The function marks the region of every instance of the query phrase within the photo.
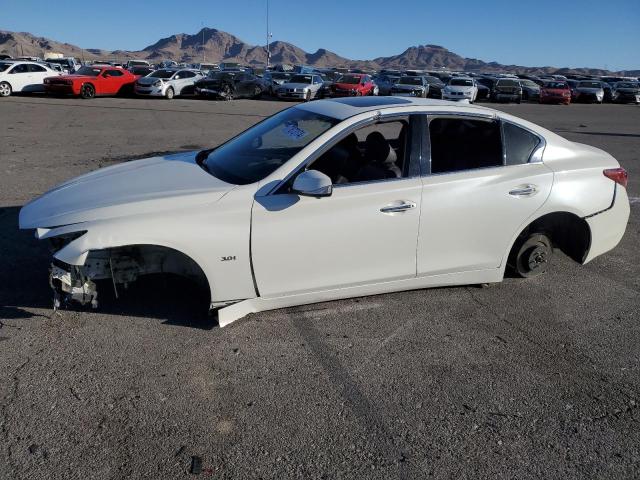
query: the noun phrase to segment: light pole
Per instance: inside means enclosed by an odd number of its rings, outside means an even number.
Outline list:
[[[204,23],[202,23],[202,41],[203,59],[203,63],[207,62],[206,61],[206,57],[204,40],[205,32]]]
[[[266,25],[267,29],[266,42],[267,42],[266,47],[267,53],[266,68],[268,69],[270,65],[270,39],[272,35],[269,30],[269,0],[267,0],[266,3]]]

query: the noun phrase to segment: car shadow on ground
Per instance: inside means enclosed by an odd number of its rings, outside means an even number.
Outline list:
[[[34,308],[53,312],[53,295],[48,283],[48,270],[51,258],[47,242],[35,239],[32,231],[18,230],[19,206],[0,207],[0,279],[0,319],[27,320],[49,316],[40,312],[34,312]],[[129,316],[160,319],[166,324],[193,328],[208,329],[218,327],[217,316],[208,312],[210,294],[190,281],[181,277],[166,274],[143,277],[126,289],[119,287],[117,299],[112,284],[107,281],[99,281],[99,312],[108,315]],[[91,311],[90,307],[83,307],[69,305],[62,308],[74,311]]]

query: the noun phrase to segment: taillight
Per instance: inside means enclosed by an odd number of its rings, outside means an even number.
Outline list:
[[[612,180],[626,188],[628,180],[628,175],[627,171],[623,168],[614,168],[610,169],[606,169],[602,172],[606,177]]]

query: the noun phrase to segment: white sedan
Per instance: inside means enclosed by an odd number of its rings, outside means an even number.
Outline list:
[[[50,275],[56,302],[76,301],[97,305],[96,279],[115,290],[145,274],[171,271],[198,280],[210,291],[210,307],[217,310],[221,327],[252,312],[343,298],[439,286],[501,282],[507,268],[526,278],[546,272],[554,248],[562,251],[577,262],[585,263],[615,247],[624,235],[630,211],[626,190],[627,174],[617,161],[603,150],[570,141],[529,122],[495,110],[445,101],[388,97],[360,97],[311,102],[283,110],[214,149],[128,162],[92,172],[60,185],[23,207],[19,219],[21,229],[36,229],[36,237],[50,240],[55,251]]]
[[[478,89],[477,85],[474,79],[469,77],[452,77],[442,92],[442,98],[446,100],[461,101],[472,103],[477,99]]]
[[[10,96],[14,92],[44,92],[44,79],[48,77],[61,75],[61,73],[54,70],[45,65],[36,62],[26,61],[0,60],[0,97]]]

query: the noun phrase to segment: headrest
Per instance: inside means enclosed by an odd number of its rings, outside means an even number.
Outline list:
[[[367,137],[365,143],[366,155],[369,160],[375,163],[391,163],[395,162],[397,158],[395,153],[383,135],[378,131],[373,131]]]

